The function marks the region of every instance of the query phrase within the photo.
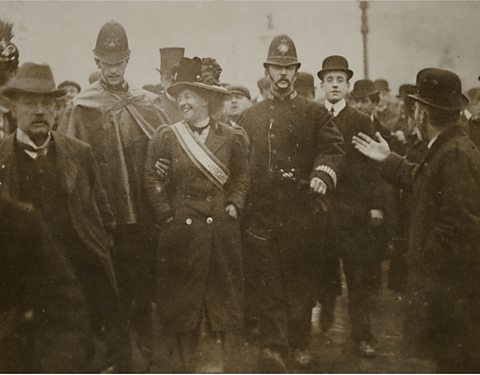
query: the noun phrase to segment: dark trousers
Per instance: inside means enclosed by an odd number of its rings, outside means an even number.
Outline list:
[[[131,225],[117,225],[114,237],[115,246],[114,255],[114,262],[116,269],[122,311],[136,335],[137,340],[140,350],[152,351],[152,341],[151,306],[154,300],[156,237],[153,228],[136,224]]]
[[[303,306],[296,306],[294,315],[289,307],[289,301],[285,286],[289,281],[285,274],[281,264],[279,245],[275,240],[266,241],[251,235],[247,232],[244,239],[244,266],[246,289],[252,294],[248,297],[256,302],[260,335],[260,347],[271,348],[278,351],[283,355],[287,355],[290,349],[308,349],[310,342],[311,330],[311,311],[313,307],[313,303],[306,302]]]
[[[115,366],[115,372],[129,372],[131,369],[131,358],[130,343],[126,326],[125,321],[121,312],[118,298],[104,267],[99,258],[88,249],[82,246],[79,241],[73,241],[69,244],[63,244],[65,251],[74,271],[75,275],[80,283],[88,306],[91,325],[98,339],[105,342],[107,349],[106,358],[98,364],[99,368],[92,371],[101,371],[111,366]],[[95,354],[95,348],[91,347],[91,351],[92,361]]]
[[[368,226],[358,221],[358,225],[344,225],[340,222],[337,222],[336,230],[337,236],[337,244],[343,264],[343,269],[346,277],[348,292],[348,306],[352,329],[352,339],[357,342],[362,341],[371,341],[373,338],[370,327],[370,321],[372,289],[372,274],[375,270],[375,257],[372,253],[370,232]]]

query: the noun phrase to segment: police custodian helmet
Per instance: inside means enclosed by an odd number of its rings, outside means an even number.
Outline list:
[[[93,50],[95,57],[104,62],[111,64],[115,64],[123,61],[129,58],[130,54],[130,51],[128,47],[128,40],[126,32],[122,25],[115,21],[109,21],[103,25],[99,32],[96,43],[95,49]]]
[[[291,38],[286,35],[280,35],[273,38],[269,49],[267,58],[263,65],[264,65],[265,69],[268,65],[275,65],[284,66],[297,65],[297,69],[300,68],[301,64],[298,60],[295,46]]]

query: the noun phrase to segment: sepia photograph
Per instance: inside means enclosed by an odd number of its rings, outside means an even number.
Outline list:
[[[0,373],[480,373],[480,47],[480,1],[378,1],[374,0],[312,1],[175,0],[127,1],[8,1],[0,1]]]

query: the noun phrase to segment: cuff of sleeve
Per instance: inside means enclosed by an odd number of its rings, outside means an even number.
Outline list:
[[[320,165],[315,168],[315,169],[312,174],[312,177],[318,177],[324,181],[330,189],[334,189],[336,187],[337,181],[337,175],[335,171],[331,168],[328,166],[324,165]]]
[[[393,153],[390,153],[382,164],[381,169],[381,176],[389,181],[394,180],[394,176],[395,176],[398,170],[404,159],[403,157],[397,154],[392,152]]]

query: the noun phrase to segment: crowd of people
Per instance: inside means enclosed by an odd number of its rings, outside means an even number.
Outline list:
[[[89,77],[90,86],[84,89],[71,80],[56,84],[49,65],[20,61],[21,55],[12,40],[12,25],[0,20],[0,194],[1,290],[0,371],[5,372],[132,372],[132,347],[136,347],[155,372],[223,373],[239,371],[231,357],[240,339],[254,344],[258,350],[257,372],[286,373],[308,368],[312,362],[311,334],[312,308],[321,304],[320,324],[324,333],[332,327],[337,297],[342,293],[341,272],[345,274],[352,339],[360,356],[375,357],[377,346],[370,320],[374,298],[382,289],[382,262],[389,260],[388,287],[403,296],[405,355],[435,360],[438,372],[478,372],[480,368],[480,156],[480,88],[463,93],[461,81],[455,72],[433,68],[423,69],[393,96],[386,80],[356,79],[345,56],[326,56],[317,73],[323,98],[315,99],[315,76],[301,71],[294,42],[288,35],[274,36],[264,62],[265,76],[258,80],[259,97],[253,98],[248,87],[220,81],[222,68],[214,58],[185,57],[185,48],[160,48],[160,83],[139,88],[124,78],[130,55],[127,32],[117,21],[108,21],[100,29],[92,55],[99,70]]]

